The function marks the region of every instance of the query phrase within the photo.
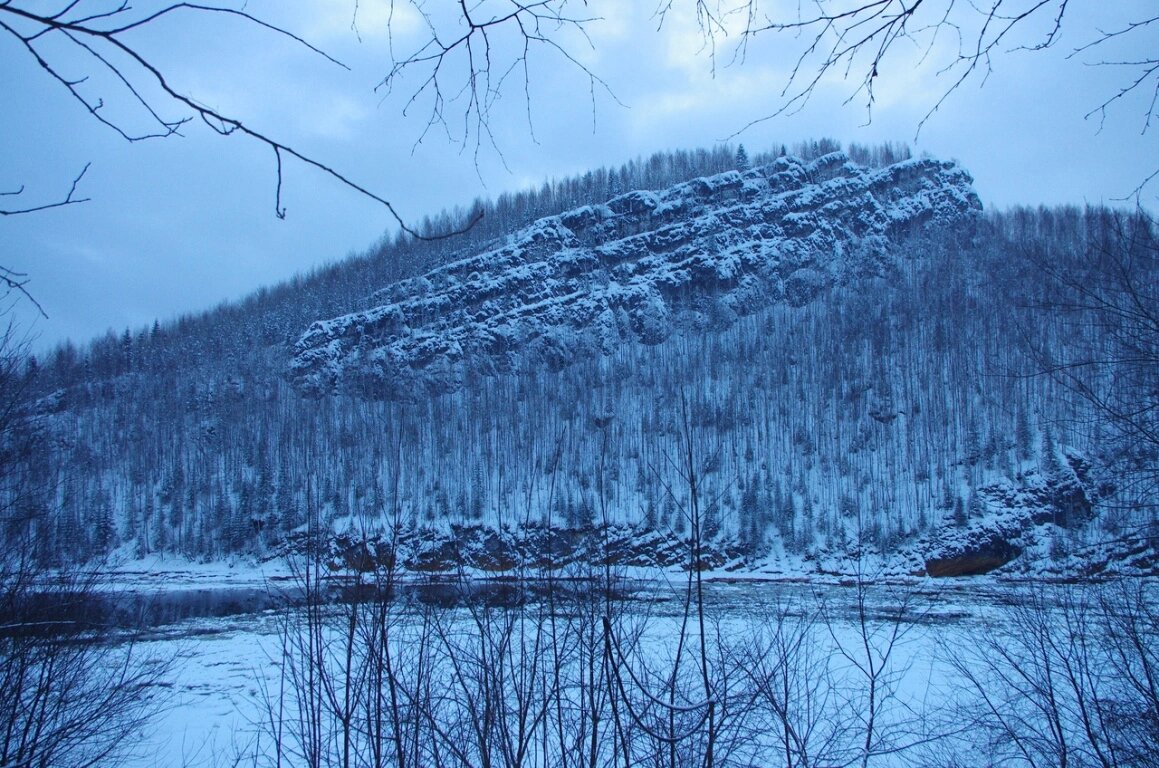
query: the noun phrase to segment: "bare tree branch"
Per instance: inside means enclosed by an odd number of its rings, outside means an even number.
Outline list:
[[[840,0],[799,4],[794,18],[779,10],[762,14],[758,0],[695,0],[697,18],[715,63],[716,37],[728,35],[724,20],[737,15],[744,20],[732,61],[742,64],[752,45],[770,34],[799,41],[799,47],[777,102],[767,113],[750,121],[730,136],[730,140],[753,126],[800,111],[829,78],[836,77],[852,86],[844,104],[863,100],[867,123],[872,120],[879,78],[918,52],[920,61],[933,61],[947,84],[917,125],[917,133],[959,88],[971,81],[986,82],[994,70],[995,58],[1014,51],[1037,52],[1056,46],[1061,38],[1071,0]],[[1086,64],[1120,69],[1127,73],[1121,86],[1087,113],[1086,118],[1098,118],[1101,129],[1110,108],[1122,105],[1129,96],[1143,93],[1142,132],[1146,133],[1156,119],[1159,106],[1159,59],[1151,55],[1114,56],[1112,48],[1121,42],[1137,43],[1141,35],[1159,21],[1159,15],[1149,15],[1108,31],[1097,30],[1093,39],[1071,51],[1070,58],[1081,58],[1093,52],[1105,52],[1107,57]],[[1159,174],[1159,168],[1145,177],[1129,197],[1136,198]],[[662,23],[676,0],[665,0],[656,14]],[[947,37],[952,41],[950,54],[941,49]]]
[[[74,179],[66,196],[62,199],[51,202],[28,206],[21,208],[0,208],[0,216],[24,215],[81,203],[88,202],[89,198],[80,198],[76,197],[77,187],[89,169],[90,164],[86,164]],[[31,302],[41,316],[47,319],[48,315],[41,304],[27,291],[28,275],[0,264],[0,281],[9,293],[15,292]],[[25,193],[24,185],[13,191],[0,192],[0,197],[19,197]]]
[[[0,216],[7,216],[27,214],[80,203],[88,202],[90,198],[76,198],[76,193],[78,185],[90,167],[91,163],[87,163],[73,180],[69,191],[63,200],[21,208],[11,209],[0,208]],[[7,192],[0,192],[0,197],[16,197],[21,195],[25,192],[23,184],[18,190]]]
[[[1122,86],[1085,115],[1086,119],[1097,118],[1100,132],[1105,125],[1110,109],[1121,104],[1136,93],[1142,93],[1144,97],[1141,133],[1147,133],[1159,116],[1159,56],[1146,56],[1142,58],[1106,58],[1091,62],[1090,66],[1111,67],[1129,72]],[[1159,13],[1152,16],[1131,22],[1125,26],[1109,31],[1100,31],[1092,41],[1074,50],[1069,58],[1077,57],[1090,52],[1106,50],[1128,37],[1133,41],[1154,25],[1159,26]],[[1142,180],[1130,194],[1118,199],[1123,200],[1133,199],[1138,203],[1144,190],[1159,174],[1159,166]]]
[[[215,14],[231,17],[285,38],[340,67],[347,67],[298,35],[243,10],[221,6],[179,2],[143,15],[134,15],[132,6],[124,2],[111,8],[82,0],[75,0],[56,13],[9,0],[0,4],[0,31],[14,38],[45,72],[72,96],[90,116],[130,142],[173,136],[196,117],[220,135],[241,135],[274,149],[276,165],[275,212],[280,219],[286,214],[282,202],[282,161],[286,156],[311,167],[386,208],[403,232],[420,240],[453,235],[472,227],[474,219],[455,232],[423,234],[407,225],[390,201],[331,166],[261,130],[250,127],[238,117],[206,106],[174,86],[160,67],[127,39],[128,35],[180,12]],[[97,87],[89,78],[95,74],[113,82],[111,95],[120,109],[138,117],[110,114],[104,96],[91,91]],[[67,73],[65,67],[75,67],[79,62],[91,72],[78,78]]]
[[[508,0],[482,8],[460,0],[455,12],[442,15],[423,3],[409,0],[412,8],[420,16],[428,32],[423,43],[409,53],[395,59],[391,69],[375,89],[386,96],[400,88],[406,93],[404,115],[420,104],[429,105],[425,127],[418,140],[420,144],[434,127],[444,130],[449,139],[471,147],[476,159],[485,144],[503,156],[492,129],[493,113],[511,79],[520,79],[527,110],[528,124],[534,138],[530,93],[533,51],[543,50],[577,69],[588,81],[595,109],[594,95],[597,88],[615,99],[610,87],[572,52],[562,39],[570,32],[578,34],[591,47],[586,27],[597,19],[593,16],[567,13],[568,0]]]

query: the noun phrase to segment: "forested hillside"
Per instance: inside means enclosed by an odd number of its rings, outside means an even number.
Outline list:
[[[377,391],[331,370],[324,386],[306,385],[291,361],[310,323],[412,299],[414,286],[482,254],[497,253],[548,217],[621,199],[633,189],[663,190],[699,177],[772,179],[787,168],[815,168],[835,146],[821,142],[797,150],[800,162],[759,155],[738,177],[732,151],[666,154],[438,217],[427,226],[432,233],[483,212],[481,223],[462,239],[383,242],[369,253],[203,315],[58,351],[18,372],[23,436],[35,437],[16,503],[34,522],[36,544],[50,561],[166,551],[201,558],[273,553],[306,526],[359,536],[406,530],[416,554],[444,547],[452,525],[511,531],[614,523],[656,542],[686,534],[680,447],[691,437],[708,537],[735,562],[800,568],[859,546],[911,560],[1004,546],[996,564],[1050,553],[1058,561],[1154,522],[1154,451],[1097,400],[1130,377],[1114,366],[1073,366],[1074,361],[1121,357],[1123,339],[1074,297],[1074,287],[1134,285],[1144,310],[1154,311],[1155,245],[1149,220],[1104,210],[1024,210],[980,213],[975,203],[948,217],[914,215],[860,232],[835,204],[815,210],[846,234],[805,249],[810,231],[795,234],[791,209],[775,222],[782,244],[804,259],[777,280],[809,283],[798,293],[755,290],[746,304],[719,300],[737,287],[724,280],[669,296],[662,327],[652,334],[628,313],[602,342],[494,366],[464,352],[452,386],[383,388],[391,367],[374,369]],[[691,237],[698,254],[743,248],[736,218],[699,211],[688,218],[724,228]],[[909,157],[902,149],[852,149],[837,162],[863,176]],[[356,356],[415,341],[414,332],[368,333]],[[1135,397],[1154,381],[1154,367],[1135,371]],[[598,249],[615,237],[598,232],[577,247]],[[537,332],[515,338],[519,350],[536,345]],[[767,258],[753,240],[754,270]],[[1153,328],[1137,341],[1154,352]],[[809,199],[821,193],[806,185],[793,193]],[[504,304],[514,293],[480,299]]]

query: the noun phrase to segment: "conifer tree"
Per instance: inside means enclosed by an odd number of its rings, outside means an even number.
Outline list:
[[[742,143],[738,147],[735,158],[735,164],[738,171],[744,172],[750,169],[750,161],[746,149]]]

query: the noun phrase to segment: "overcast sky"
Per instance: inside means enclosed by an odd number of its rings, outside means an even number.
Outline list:
[[[671,14],[657,31],[655,0],[590,2],[589,42],[570,32],[557,39],[609,88],[594,87],[578,67],[548,49],[532,48],[526,95],[517,70],[493,108],[491,126],[497,148],[461,143],[461,121],[425,134],[430,102],[420,98],[403,114],[413,82],[403,82],[392,94],[373,90],[391,68],[391,52],[407,53],[418,44],[425,29],[397,0],[392,39],[387,37],[386,1],[359,0],[357,27],[352,29],[355,0],[249,1],[248,12],[286,27],[350,67],[347,71],[276,35],[228,18],[185,13],[127,38],[183,92],[333,167],[393,203],[408,222],[450,207],[661,150],[742,143],[752,152],[827,136],[845,142],[907,141],[919,152],[957,160],[972,173],[985,206],[1116,203],[1159,166],[1158,128],[1144,133],[1148,92],[1118,103],[1103,124],[1083,117],[1125,83],[1127,68],[1090,66],[1103,57],[1127,60],[1159,51],[1159,30],[1143,30],[1113,50],[1067,57],[1097,34],[1153,12],[1150,0],[1072,3],[1058,44],[1045,51],[1013,51],[996,57],[988,80],[969,80],[917,131],[950,83],[937,75],[955,44],[943,36],[923,60],[912,47],[883,65],[871,122],[860,97],[845,105],[853,85],[828,77],[801,111],[742,128],[776,109],[799,39],[769,36],[754,39],[743,63],[732,63],[731,38],[718,45],[715,70],[689,13]],[[0,264],[30,275],[29,289],[49,316],[35,320],[27,301],[12,313],[36,335],[35,348],[42,351],[68,337],[80,343],[111,329],[119,333],[216,305],[371,246],[395,225],[388,211],[314,170],[287,161],[283,191],[286,220],[274,217],[275,157],[268,147],[191,122],[178,136],[130,144],[90,117],[12,37],[0,32],[0,192],[25,187],[21,198],[0,197],[0,206],[29,205],[61,198],[80,169],[92,163],[78,190],[87,203],[28,215],[0,217]],[[122,102],[109,98],[105,109],[132,121]],[[1028,28],[1014,43],[1033,44],[1042,28]],[[1145,191],[1144,204],[1154,210],[1159,183]],[[674,0],[677,11],[693,7],[691,0]],[[453,101],[447,115],[462,117]]]

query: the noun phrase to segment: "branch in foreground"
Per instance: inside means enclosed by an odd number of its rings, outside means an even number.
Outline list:
[[[594,119],[596,86],[618,102],[607,83],[586,66],[559,39],[566,30],[577,33],[591,46],[586,27],[598,17],[567,14],[568,0],[506,0],[497,10],[491,5],[485,10],[462,1],[449,17],[438,16],[422,3],[411,0],[411,5],[428,29],[425,41],[411,53],[397,60],[376,88],[387,95],[412,75],[418,80],[406,99],[403,115],[425,98],[430,104],[425,127],[417,142],[421,143],[432,128],[441,127],[450,139],[468,145],[473,140],[476,159],[484,141],[503,156],[491,128],[491,110],[500,100],[510,77],[521,81],[529,126],[534,140],[530,94],[531,72],[530,59],[534,48],[553,53],[588,79]],[[451,106],[458,101],[462,107],[461,115],[451,115]],[[460,122],[461,129],[452,130],[451,121]]]
[[[11,209],[0,208],[0,216],[7,216],[33,213],[79,203],[88,202],[91,198],[76,198],[76,193],[78,185],[90,167],[91,163],[87,163],[72,182],[69,192],[63,200],[23,208]],[[16,197],[22,195],[25,191],[23,185],[16,190],[7,192],[0,192],[0,197]]]
[[[43,70],[75,99],[93,119],[108,127],[130,143],[175,135],[196,117],[222,136],[240,134],[274,150],[277,164],[275,195],[275,214],[283,219],[281,162],[284,156],[293,158],[321,172],[386,209],[402,231],[415,238],[428,240],[458,234],[472,227],[477,218],[459,230],[425,236],[408,226],[390,202],[332,167],[266,133],[247,126],[238,117],[222,113],[177,90],[158,65],[125,39],[128,33],[139,31],[179,11],[226,15],[288,39],[338,66],[346,66],[292,32],[243,10],[212,5],[178,2],[138,17],[131,16],[133,9],[127,2],[108,10],[83,0],[75,0],[60,12],[48,12],[10,0],[0,3],[0,35],[5,33],[15,39]],[[108,114],[104,97],[91,92],[90,74],[108,80],[117,105],[135,111],[138,120]],[[66,202],[14,212],[31,212],[75,202],[71,197]],[[79,65],[86,69],[84,76],[70,76],[66,71]]]
[[[6,287],[8,294],[14,291],[24,296],[27,300],[33,304],[41,316],[48,320],[48,315],[42,307],[26,288],[29,279],[26,273],[18,272],[6,267],[0,265],[0,282]]]

